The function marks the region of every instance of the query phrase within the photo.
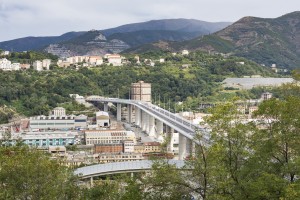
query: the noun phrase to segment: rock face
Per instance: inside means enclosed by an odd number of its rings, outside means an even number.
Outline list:
[[[117,39],[107,40],[107,39],[100,31],[92,30],[78,37],[72,39],[68,41],[57,44],[52,44],[48,46],[45,50],[49,53],[51,53],[60,57],[68,57],[76,55],[86,55],[90,56],[95,55],[103,55],[109,53],[119,53],[124,50],[129,48],[129,45],[122,41]]]

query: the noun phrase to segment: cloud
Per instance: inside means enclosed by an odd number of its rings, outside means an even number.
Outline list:
[[[78,31],[94,29],[105,29],[125,24],[139,22],[156,19],[177,18],[192,18],[207,21],[235,21],[244,16],[271,17],[276,17],[292,11],[296,8],[300,8],[300,1],[292,0],[289,3],[281,1],[272,2],[257,0],[161,0],[112,0],[108,1],[94,0],[52,0],[47,2],[35,0],[0,0],[0,41],[29,36],[59,35],[69,31]]]

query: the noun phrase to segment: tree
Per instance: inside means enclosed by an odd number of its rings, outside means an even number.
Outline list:
[[[26,199],[30,200],[55,199],[78,199],[79,194],[77,186],[75,184],[76,177],[73,176],[71,171],[70,171],[65,167],[60,166],[57,161],[50,160],[49,156],[43,152],[23,146],[19,146],[15,147],[0,147],[0,199]]]

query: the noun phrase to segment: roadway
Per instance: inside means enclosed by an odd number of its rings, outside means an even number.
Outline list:
[[[202,133],[203,137],[203,141],[207,144],[208,144],[209,138],[209,134],[207,130],[197,125],[193,124],[189,121],[180,116],[175,115],[175,114],[157,106],[150,103],[134,100],[125,99],[113,98],[109,98],[98,96],[90,96],[86,98],[86,101],[91,102],[95,101],[96,102],[108,103],[127,104],[135,106],[157,119],[161,121],[181,134],[190,139],[193,140],[196,133],[197,132],[198,132]]]

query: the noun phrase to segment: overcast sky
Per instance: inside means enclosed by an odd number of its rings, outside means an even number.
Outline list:
[[[115,27],[120,25],[157,19],[183,18],[196,19],[212,22],[226,21],[233,22],[245,16],[252,16],[268,18],[274,18],[293,11],[300,10],[300,0],[104,0],[8,0],[0,0],[0,41],[2,41],[29,36],[47,36],[60,35],[66,32],[73,31],[85,31],[93,29],[102,29]]]

